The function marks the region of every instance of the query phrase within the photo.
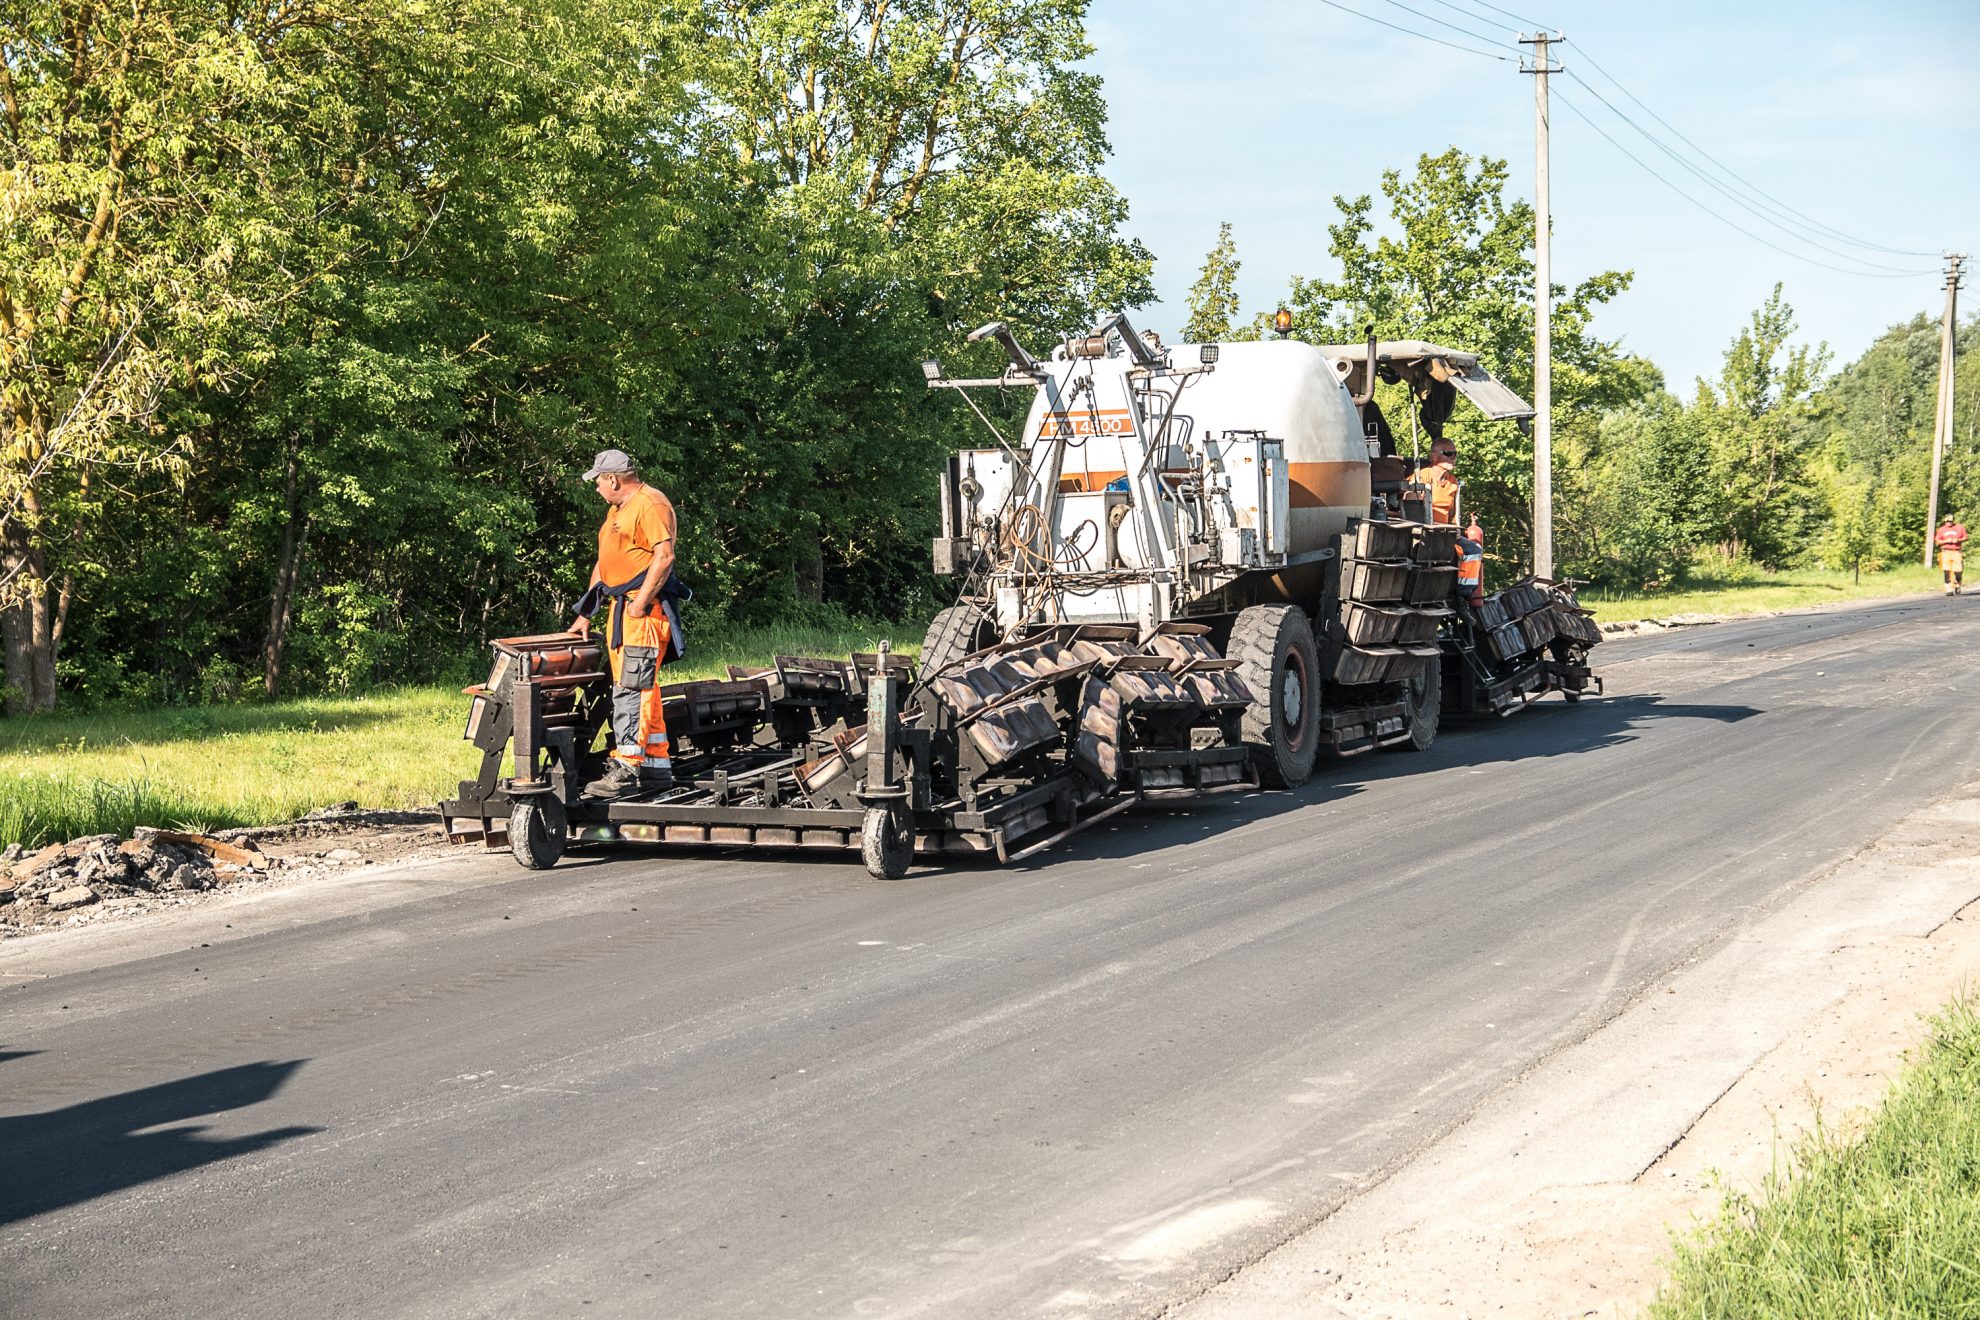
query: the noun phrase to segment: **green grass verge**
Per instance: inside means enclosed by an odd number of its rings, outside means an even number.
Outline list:
[[[478,753],[460,739],[468,702],[455,687],[402,688],[363,696],[81,715],[56,714],[0,722],[0,843],[33,846],[95,833],[127,833],[137,824],[213,829],[287,821],[325,804],[352,800],[377,809],[431,805],[478,769]],[[839,656],[875,647],[882,631],[793,628],[750,630],[697,642],[688,660],[665,671],[667,681],[724,676],[725,665],[765,663],[776,654]],[[896,652],[918,653],[921,630],[917,627],[885,633]]]
[[[1776,1317],[1808,1320],[1914,1317],[1918,1320],[1973,1320],[1980,1315],[1980,1000],[1964,995],[1932,1020],[1932,1038],[1908,1066],[1865,1131],[1853,1141],[1819,1129],[1798,1145],[1787,1168],[1769,1177],[1758,1199],[1729,1194],[1717,1217],[1691,1238],[1677,1242],[1670,1280],[1646,1314],[1656,1320],[1689,1320],[1696,1317]]]
[[[1621,593],[1586,587],[1580,595],[1581,602],[1595,610],[1598,622],[1621,622],[1683,614],[1737,615],[1769,612],[1843,601],[1878,599],[1940,591],[1941,575],[1915,564],[1863,575],[1858,582],[1852,573],[1817,570],[1760,571],[1746,570],[1717,574],[1705,570],[1690,575],[1673,590],[1653,593]]]

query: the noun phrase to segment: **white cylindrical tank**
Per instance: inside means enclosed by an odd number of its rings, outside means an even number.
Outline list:
[[[1171,443],[1189,442],[1200,454],[1213,437],[1250,430],[1283,442],[1288,484],[1287,554],[1293,558],[1327,547],[1351,517],[1366,517],[1370,500],[1370,465],[1357,410],[1332,361],[1310,344],[1288,340],[1223,343],[1214,369],[1188,378],[1175,409],[1177,421],[1167,433]],[[1027,441],[1050,433],[1070,436],[1062,467],[1061,491],[1098,491],[1140,462],[1139,455],[1127,454],[1123,438],[1133,432],[1124,378],[1131,364],[1124,356],[1090,363],[1053,363],[1061,382],[1091,370],[1097,388],[1068,405],[1060,402],[1070,390],[1042,390],[1027,421]],[[1257,503],[1261,495],[1257,484],[1238,481],[1230,490],[1233,501]],[[1177,345],[1170,350],[1173,363],[1193,364],[1199,357],[1199,345]],[[1235,509],[1239,526],[1260,526],[1258,509]],[[1149,426],[1151,442],[1160,428],[1158,420]],[[1234,452],[1219,444],[1220,455]]]
[[[1350,518],[1367,516],[1371,498],[1369,460],[1357,409],[1330,359],[1314,347],[1296,340],[1222,343],[1215,368],[1187,385],[1177,406],[1177,415],[1191,418],[1197,442],[1212,434],[1254,430],[1284,441],[1288,471],[1289,551],[1294,556],[1328,547]],[[1196,346],[1177,346],[1172,360],[1182,363],[1196,359]]]

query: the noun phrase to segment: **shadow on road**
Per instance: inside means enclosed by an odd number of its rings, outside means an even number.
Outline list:
[[[0,1224],[10,1223],[274,1145],[322,1129],[293,1125],[233,1139],[206,1139],[201,1125],[150,1129],[258,1104],[272,1097],[303,1064],[299,1061],[249,1063],[46,1112],[0,1119]]]
[[[1424,754],[1392,748],[1345,759],[1321,758],[1311,779],[1298,790],[1254,793],[1173,809],[1148,808],[1125,813],[1023,863],[1024,870],[1048,865],[1056,858],[1111,858],[1142,854],[1166,846],[1199,842],[1273,816],[1346,799],[1363,792],[1371,784],[1437,770],[1596,751],[1635,741],[1644,725],[1669,720],[1702,720],[1731,725],[1764,712],[1751,706],[1668,703],[1656,695],[1634,695],[1537,704],[1506,719],[1455,725]]]
[[[1668,702],[1657,694],[1638,693],[1601,698],[1587,698],[1576,704],[1548,699],[1504,719],[1471,720],[1451,724],[1429,754],[1438,764],[1467,765],[1600,750],[1635,740],[1646,726],[1672,721],[1695,720],[1731,725],[1765,713],[1754,706]]]
[[[1373,783],[1438,770],[1596,751],[1635,741],[1646,725],[1665,721],[1700,720],[1731,725],[1765,712],[1752,706],[1669,703],[1656,694],[1634,694],[1570,702],[1545,700],[1505,719],[1454,721],[1426,754],[1390,748],[1345,759],[1320,758],[1308,783],[1296,790],[1233,794],[1179,806],[1148,804],[1085,828],[1066,840],[1009,867],[1000,867],[991,853],[917,857],[912,874],[917,879],[1035,870],[1062,860],[1119,858],[1199,842],[1271,817],[1349,798]],[[645,853],[637,843],[589,847],[566,858],[561,869],[602,865],[640,855],[747,859],[757,863],[774,860],[844,862],[848,879],[865,878],[855,851],[825,853],[780,849],[741,849],[720,845],[681,846]]]
[[[41,1052],[34,1050],[22,1050],[16,1051],[0,1050],[0,1063],[26,1057],[30,1057]]]
[[[1207,799],[1183,806],[1148,805],[1127,811],[1082,831],[1057,846],[1036,854],[1010,869],[1034,870],[1068,859],[1120,859],[1169,847],[1190,845],[1268,818],[1350,798],[1364,790],[1356,782],[1330,780],[1326,772],[1342,763],[1317,762],[1314,778],[1297,790],[1257,791]]]

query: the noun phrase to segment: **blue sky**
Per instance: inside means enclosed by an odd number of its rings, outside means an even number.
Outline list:
[[[1242,268],[1238,285],[1246,315],[1276,306],[1292,275],[1333,274],[1326,248],[1333,196],[1378,192],[1381,171],[1452,146],[1509,160],[1513,193],[1530,198],[1533,184],[1533,80],[1508,65],[1425,42],[1310,0],[1093,0],[1088,24],[1111,112],[1109,176],[1131,200],[1130,231],[1155,252],[1158,305],[1138,318],[1172,336],[1185,317],[1184,298],[1223,219],[1232,222]],[[1980,255],[1980,3],[1597,4],[1510,0],[1503,7],[1565,32],[1558,59],[1679,152],[1684,145],[1613,88],[1577,47],[1677,129],[1780,203],[1850,237],[1935,254],[1947,249]],[[1826,340],[1841,366],[1892,323],[1943,308],[1939,258],[1874,253],[1825,235],[1828,253],[1735,206],[1660,153],[1572,80],[1556,76],[1552,142],[1555,283],[1570,283],[1602,269],[1633,269],[1635,285],[1597,318],[1596,331],[1657,362],[1680,395],[1717,368],[1726,344],[1779,280],[1808,340]],[[1657,182],[1559,104],[1567,100],[1667,178],[1752,232],[1822,263],[1853,268],[1875,263],[1934,272],[1907,278],[1862,278],[1810,265],[1737,233]],[[1474,0],[1400,0],[1411,9],[1509,43],[1521,25]],[[1347,7],[1477,47],[1484,44],[1382,0],[1340,0]],[[1968,276],[1962,309],[1980,308],[1980,278]]]

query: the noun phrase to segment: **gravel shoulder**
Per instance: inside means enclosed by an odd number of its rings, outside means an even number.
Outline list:
[[[1980,782],[1914,813],[1853,857],[1812,880],[1741,936],[1649,990],[1593,1035],[1546,1060],[1456,1129],[1324,1221],[1172,1315],[1184,1320],[1236,1320],[1240,1317],[1597,1316],[1630,1316],[1656,1295],[1671,1235],[1710,1217],[1725,1189],[1756,1193],[1773,1163],[1816,1122],[1845,1130],[1874,1111],[1910,1049],[1926,1037],[1922,1016],[1980,980]]]

